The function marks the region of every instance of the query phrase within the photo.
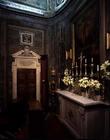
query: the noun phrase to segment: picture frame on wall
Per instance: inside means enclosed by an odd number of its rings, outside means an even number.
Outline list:
[[[20,44],[22,45],[26,45],[33,46],[33,40],[34,34],[31,32],[20,32]]]

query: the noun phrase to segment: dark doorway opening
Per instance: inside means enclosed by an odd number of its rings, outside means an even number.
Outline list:
[[[20,99],[22,99],[30,101],[31,100],[35,100],[36,98],[36,69],[17,69],[17,97],[18,101]]]

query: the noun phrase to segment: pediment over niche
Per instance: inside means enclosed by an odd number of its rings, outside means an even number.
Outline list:
[[[17,58],[26,58],[24,57],[28,58],[26,57],[30,58],[33,58],[40,59],[41,56],[33,51],[28,49],[29,48],[24,48],[24,50],[21,50],[13,54],[12,53],[12,57]]]

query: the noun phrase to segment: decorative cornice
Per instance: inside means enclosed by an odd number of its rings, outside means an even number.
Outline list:
[[[41,56],[34,52],[29,50],[28,54],[25,53],[25,50],[21,50],[17,52],[13,54],[12,53],[12,57],[17,58],[29,58],[27,57],[32,58],[30,57],[40,59]]]

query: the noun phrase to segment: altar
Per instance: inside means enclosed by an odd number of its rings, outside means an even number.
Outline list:
[[[106,139],[110,138],[110,133],[109,135],[110,129],[110,104],[108,104],[102,101],[95,101],[79,95],[73,93],[68,91],[62,90],[57,90],[56,93],[58,95],[59,105],[59,117],[60,119],[69,129],[76,137],[76,138],[87,139]]]

